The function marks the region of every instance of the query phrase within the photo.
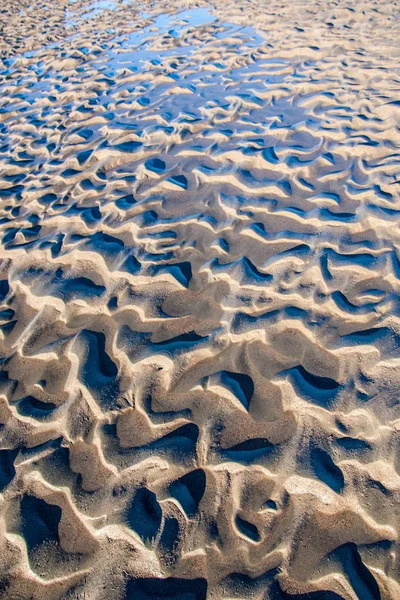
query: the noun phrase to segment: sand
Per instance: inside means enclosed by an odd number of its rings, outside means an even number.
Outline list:
[[[400,195],[400,2],[260,0],[138,2],[134,1],[0,0],[0,598],[7,600],[246,600],[398,600],[400,596],[399,524],[400,520]]]

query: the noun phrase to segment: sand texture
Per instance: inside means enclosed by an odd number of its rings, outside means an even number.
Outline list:
[[[400,600],[400,34],[400,1],[219,0],[215,2],[135,1],[0,0],[0,600]]]

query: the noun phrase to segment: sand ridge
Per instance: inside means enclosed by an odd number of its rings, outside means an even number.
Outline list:
[[[400,597],[399,520],[400,516],[399,409],[399,151],[400,143],[399,2],[196,2],[62,1],[54,3],[0,2],[3,33],[0,43],[0,597],[5,599],[86,600],[153,598],[300,600],[395,600]]]

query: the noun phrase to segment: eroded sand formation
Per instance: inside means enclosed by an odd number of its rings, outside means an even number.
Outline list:
[[[222,2],[37,2],[2,0],[0,51],[0,281],[0,438],[0,598],[13,600],[132,599],[397,600],[400,596],[400,561],[398,541],[400,515],[399,306],[400,274],[399,215],[400,143],[399,2],[330,2],[237,0]]]

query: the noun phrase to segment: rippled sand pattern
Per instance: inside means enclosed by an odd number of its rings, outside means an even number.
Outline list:
[[[399,600],[400,592],[399,524],[400,520],[400,200],[400,2],[220,1],[216,2],[52,1],[0,0],[0,82],[0,598],[7,600],[233,600]]]

